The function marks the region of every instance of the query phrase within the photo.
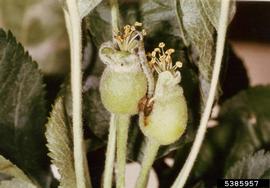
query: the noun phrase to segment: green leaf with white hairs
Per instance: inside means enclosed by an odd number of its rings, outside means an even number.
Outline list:
[[[77,0],[78,6],[80,17],[82,19],[86,16],[97,6],[103,1],[101,0]],[[66,1],[68,0],[59,0],[60,3],[63,8],[67,10],[67,6]]]
[[[205,0],[207,1],[199,0],[181,0],[178,10],[181,14],[182,22],[187,38],[191,44],[193,50],[192,54],[193,60],[199,69],[200,85],[200,90],[201,94],[202,104],[204,107],[209,92],[212,74],[213,68],[215,49],[215,39],[216,29],[218,25],[221,3],[221,1],[215,0]],[[230,10],[230,20],[233,16],[235,11],[235,4],[232,2]]]
[[[188,38],[192,45],[194,49],[193,54],[196,54],[195,62],[199,68],[200,80],[200,84],[202,100],[203,104],[205,104],[208,94],[210,86],[212,70],[214,57],[214,37],[213,35],[215,31],[214,27],[208,19],[199,1],[197,0],[184,0],[180,1],[180,5],[182,14],[183,15],[182,20],[184,28],[187,34]]]
[[[76,181],[74,168],[73,163],[74,163],[72,145],[72,137],[71,130],[68,123],[66,116],[62,97],[57,98],[49,119],[48,123],[46,125],[47,130],[45,134],[48,142],[47,146],[50,151],[48,155],[51,157],[53,163],[58,169],[61,176],[60,181],[60,187],[65,188],[72,188],[76,187]]]
[[[80,0],[78,1],[79,5],[79,9],[80,17],[83,18],[88,14],[100,3],[101,3],[102,0]]]
[[[220,10],[220,4],[221,0],[200,0],[200,2],[202,6],[202,8],[205,13],[205,14],[211,23],[215,28],[217,31],[219,18]],[[235,1],[231,1],[230,5],[229,20],[230,21],[231,21],[234,15],[236,10]]]

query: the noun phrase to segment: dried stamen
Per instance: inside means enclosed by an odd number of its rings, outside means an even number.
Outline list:
[[[122,33],[121,31],[114,36],[114,38],[120,50],[125,51],[134,52],[134,49],[137,48],[138,45],[137,44],[140,40],[141,42],[143,38],[146,34],[145,30],[140,31],[136,29],[139,27],[142,27],[142,23],[136,22],[135,21],[134,25],[128,25],[124,26]]]
[[[166,43],[162,42],[160,43],[159,44],[159,48],[155,48],[151,53],[148,53],[148,57],[151,58],[149,62],[148,62],[151,68],[152,68],[158,73],[164,72],[165,71],[169,71],[173,73],[175,75],[177,69],[182,67],[182,62],[178,61],[173,65],[172,59],[171,55],[175,52],[175,50],[171,48],[166,50],[166,51],[164,50],[165,44]]]

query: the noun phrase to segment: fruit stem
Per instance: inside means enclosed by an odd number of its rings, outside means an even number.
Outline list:
[[[119,9],[118,0],[110,0],[111,12],[112,28],[112,32],[113,36],[114,34],[119,32],[119,18],[120,14],[119,13]]]
[[[228,14],[229,10],[230,0],[224,0],[222,1],[221,2],[221,9],[219,21],[219,25],[217,33],[217,41],[216,48],[215,61],[213,70],[213,74],[210,87],[209,95],[207,100],[205,109],[201,119],[197,134],[196,135],[195,140],[192,147],[188,157],[182,169],[178,175],[177,178],[173,184],[171,188],[180,188],[184,187],[186,181],[190,173],[201,147],[203,140],[204,139],[207,127],[207,123],[210,116],[213,103],[215,98],[215,94],[217,86],[220,70],[221,66],[225,40],[228,21]]]
[[[145,188],[147,185],[149,177],[149,173],[152,166],[155,160],[156,155],[157,155],[160,144],[155,141],[148,139],[147,138],[147,143],[146,148],[143,159],[142,163],[142,167],[138,178],[136,184],[136,188]]]
[[[104,180],[103,187],[106,188],[111,188],[112,186],[112,178],[114,166],[115,154],[116,136],[116,118],[115,114],[112,113],[111,115],[110,124],[108,141],[106,155],[105,167],[104,174]]]
[[[128,115],[116,115],[117,117],[116,133],[117,141],[117,158],[116,173],[117,177],[115,178],[117,179],[116,183],[116,187],[119,188],[124,188],[125,186],[125,175],[126,159],[127,147],[128,131],[130,119],[130,116]]]

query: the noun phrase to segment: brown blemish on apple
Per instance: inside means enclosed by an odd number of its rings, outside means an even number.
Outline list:
[[[148,124],[148,117],[152,111],[154,102],[152,99],[151,101],[149,97],[148,99],[146,96],[144,97],[139,101],[139,106],[138,104],[139,111],[144,113],[144,126],[147,126]]]

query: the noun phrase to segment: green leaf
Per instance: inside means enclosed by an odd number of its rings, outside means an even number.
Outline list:
[[[181,12],[182,18],[182,23],[188,39],[192,45],[193,50],[192,54],[193,60],[197,65],[199,69],[200,87],[201,97],[203,107],[206,101],[210,87],[213,66],[215,50],[215,39],[214,37],[216,32],[215,27],[217,28],[217,24],[218,20],[221,1],[215,1],[213,4],[211,0],[204,1],[200,0],[180,0],[180,8],[179,12]],[[230,15],[233,15],[234,11],[235,11],[233,3],[230,11]]]
[[[218,24],[220,12],[221,5],[221,1],[219,0],[200,0],[200,2],[202,6],[204,12],[208,19],[215,28],[217,31],[218,29]],[[229,20],[231,21],[235,13],[236,9],[235,1],[231,1],[230,5]]]
[[[139,2],[139,12],[142,16],[138,19],[143,23],[143,26],[147,33],[145,44],[150,51],[156,48],[161,41],[165,43],[167,48],[174,48],[177,54],[175,60],[180,57],[180,58],[184,63],[188,63],[185,56],[185,47],[182,37],[183,39],[182,27],[179,23],[178,14],[175,4],[178,3],[173,0],[164,1],[160,0],[144,0]],[[165,31],[164,28],[168,28]]]
[[[197,55],[198,59],[195,63],[196,63],[199,69],[200,77],[200,84],[202,99],[203,104],[205,104],[208,94],[210,86],[212,70],[214,55],[214,39],[213,35],[215,30],[214,29],[207,17],[203,11],[200,2],[197,0],[181,0],[180,3],[181,11],[183,15],[183,25],[189,39]]]
[[[78,1],[79,7],[79,11],[81,18],[85,17],[88,14],[100,3],[101,3],[102,0],[80,0]]]
[[[194,167],[193,172],[193,177],[197,179],[198,179],[202,178],[205,173],[213,166],[211,165],[220,165],[218,164],[214,164],[215,162],[215,156],[216,154],[214,148],[209,140],[205,140],[201,149],[197,160]]]
[[[195,181],[203,180],[210,188],[216,184],[216,179],[224,176],[224,172],[236,162],[242,159],[248,155],[252,155],[256,151],[263,148],[268,149],[267,145],[270,143],[269,134],[270,134],[269,127],[270,114],[269,113],[269,103],[270,91],[269,86],[258,86],[241,92],[236,95],[222,104],[219,116],[217,120],[219,124],[215,127],[208,129],[207,134],[192,172],[192,180]],[[264,174],[267,178],[267,173]]]
[[[99,140],[103,143],[103,146],[106,142],[108,134],[109,125],[110,117],[110,113],[106,110],[101,101],[99,90],[99,78],[95,76],[89,76],[86,81],[85,84],[85,90],[87,87],[87,92],[84,93],[84,104],[83,106],[84,116],[87,124],[90,129]],[[95,145],[92,145],[92,150],[98,147],[98,145],[94,146]],[[93,140],[90,140],[90,144],[91,142],[93,143]]]
[[[259,178],[264,179],[270,179],[270,167],[269,169],[264,172],[264,174]]]
[[[89,15],[85,17],[86,26],[87,30],[89,30],[91,34],[91,39],[92,37],[93,41],[98,48],[102,43],[111,39],[112,35],[111,23],[111,19],[109,3],[107,1],[103,1],[92,11],[91,11]]]
[[[0,188],[36,188],[38,187],[34,185],[29,183],[30,182],[26,182],[20,179],[14,178],[11,180],[5,181],[1,181],[0,184]]]
[[[205,184],[201,181],[199,182],[192,187],[193,188],[205,188],[206,187]]]
[[[15,165],[8,160],[4,158],[4,157],[0,155],[0,174],[2,175],[4,175],[8,176],[12,178],[16,178],[24,181],[29,183],[33,183],[32,182],[24,173],[24,172]],[[0,179],[1,181],[1,177]]]
[[[44,132],[44,125],[46,121],[46,108],[44,97],[44,93],[43,78],[38,69],[36,63],[32,61],[31,57],[26,53],[21,45],[17,43],[15,39],[10,32],[7,34],[2,30],[0,28],[0,102],[1,106],[0,111],[0,125],[1,129],[0,134],[0,153],[7,158],[8,158],[17,165],[24,171],[37,179],[44,187],[48,183],[45,177],[48,175],[49,165],[46,156],[46,152]]]
[[[208,19],[215,28],[217,31],[218,27],[218,24],[220,11],[221,1],[217,0],[199,0],[200,4],[201,2],[202,10],[204,11],[205,17],[206,15]]]
[[[241,160],[235,163],[227,172],[225,178],[229,178],[240,179],[240,178],[247,179],[260,179],[265,173],[265,172],[269,171],[270,167],[270,153],[266,153],[262,150],[259,151],[252,155],[249,155]]]
[[[190,180],[192,183],[202,181],[209,187],[216,185],[216,179],[224,176],[224,174],[235,162],[240,160],[247,156],[252,154],[260,149],[267,149],[270,142],[269,133],[270,135],[269,126],[270,115],[269,113],[270,107],[269,109],[270,86],[257,86],[241,92],[229,99],[221,105],[219,116],[217,119],[217,126],[208,129],[204,143],[201,149],[196,162],[193,168]],[[265,173],[265,177],[269,177],[269,174]]]
[[[60,187],[67,188],[71,188],[76,187],[76,182],[74,166],[73,167],[74,162],[73,158],[72,141],[72,137],[70,127],[67,121],[63,101],[63,97],[57,98],[49,119],[48,123],[46,125],[46,132],[45,134],[48,142],[47,146],[50,152],[48,154],[51,158],[53,163],[58,169],[61,176],[60,181]]]
[[[232,148],[228,152],[228,157],[226,161],[226,166],[229,167],[235,161],[239,160],[246,155],[251,154],[255,151],[262,148],[266,147],[267,143],[270,143],[270,100],[269,102],[270,94],[270,86],[258,86],[249,89],[245,91],[241,92],[229,100],[224,103],[220,111],[219,120],[221,127],[230,127],[231,131],[230,139],[229,139],[232,144],[229,148]]]
[[[144,0],[140,2],[140,9],[142,16],[142,20],[144,27],[149,35],[155,34],[154,33],[158,30],[159,30],[162,25],[165,22],[170,24],[167,24],[171,26],[169,33],[177,37],[180,37],[179,29],[177,24],[175,8],[174,5],[173,0],[164,1],[160,0]]]

